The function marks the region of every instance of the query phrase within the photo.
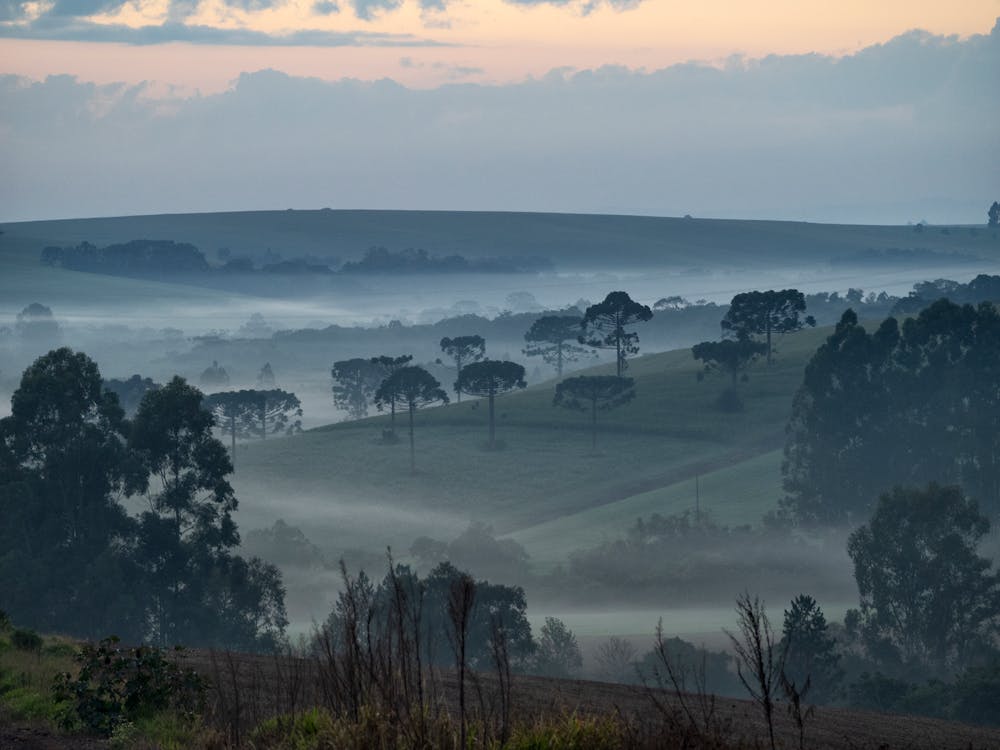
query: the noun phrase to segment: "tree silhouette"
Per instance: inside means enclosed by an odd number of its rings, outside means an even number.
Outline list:
[[[489,410],[489,439],[488,446],[491,450],[496,447],[495,434],[495,397],[515,389],[526,387],[524,367],[513,362],[493,360],[486,360],[467,365],[460,371],[455,386],[456,391],[488,398]]]
[[[226,370],[219,365],[217,361],[213,361],[212,365],[204,370],[201,374],[199,381],[201,385],[208,387],[217,387],[229,385],[230,379]]]
[[[633,379],[613,376],[576,376],[565,380],[557,384],[553,404],[571,409],[590,412],[591,418],[592,449],[596,451],[597,435],[597,410],[611,410],[631,401],[635,395]]]
[[[608,294],[603,302],[588,307],[581,322],[582,334],[578,336],[578,342],[592,347],[615,349],[617,377],[622,377],[623,372],[627,367],[627,357],[639,351],[637,333],[626,330],[627,326],[650,320],[654,316],[649,307],[633,301],[625,291],[615,291]]]
[[[881,496],[871,520],[852,534],[847,544],[860,594],[860,612],[852,612],[847,620],[858,629],[871,655],[889,666],[932,667],[943,671],[968,666],[972,657],[993,641],[1000,612],[1000,573],[992,570],[991,560],[976,553],[979,542],[988,533],[990,525],[974,501],[966,499],[959,487],[943,487],[931,482],[925,489],[897,487]]]
[[[334,381],[332,391],[335,405],[346,411],[350,419],[360,419],[367,416],[369,400],[382,382],[383,377],[381,369],[369,359],[355,358],[335,362],[330,373]]]
[[[718,403],[726,410],[737,410],[742,407],[742,400],[736,388],[741,372],[746,380],[745,370],[766,350],[763,343],[742,338],[735,340],[728,339],[716,342],[702,342],[691,348],[694,359],[704,362],[704,369],[698,372],[698,379],[701,380],[707,372],[717,371],[731,376],[731,388],[723,393]]]
[[[138,374],[133,374],[129,379],[108,379],[103,382],[104,388],[116,394],[120,404],[127,415],[133,415],[146,392],[162,387],[150,378],[144,378]]]
[[[784,611],[783,632],[781,649],[785,654],[784,674],[789,683],[795,686],[800,694],[804,694],[806,684],[811,686],[810,692],[820,703],[836,697],[837,688],[843,676],[836,640],[829,632],[825,616],[815,599],[808,595],[802,594],[792,599],[790,609]]]
[[[1000,369],[1000,314],[993,304],[960,306],[941,299],[902,324],[890,316],[870,334],[849,309],[806,367],[803,383],[793,401],[782,469],[787,496],[781,503],[803,523],[843,522],[868,517],[876,498],[888,485],[923,485],[933,480],[961,485],[993,517],[1000,509],[1000,397],[996,374]]]
[[[806,326],[816,326],[813,316],[802,316],[806,308],[805,296],[795,288],[778,291],[770,290],[765,292],[755,291],[739,294],[733,297],[729,310],[721,322],[722,332],[732,334],[738,339],[744,339],[754,335],[765,335],[767,360],[769,367],[772,362],[772,334],[782,334],[797,331]]]
[[[406,405],[409,418],[409,433],[411,473],[415,473],[414,416],[418,409],[438,403],[448,404],[449,399],[437,380],[423,368],[418,366],[402,366],[397,369],[383,381],[375,395],[375,403],[381,408],[382,404],[400,402]]]
[[[577,345],[580,328],[581,318],[574,316],[544,316],[536,320],[523,337],[529,345],[521,351],[527,356],[541,356],[544,362],[556,368],[558,378],[562,378],[564,363],[577,361],[581,356],[592,352],[588,349]]]
[[[1000,227],[1000,202],[994,201],[990,207],[988,213],[988,226],[991,228],[995,228]]]
[[[460,374],[465,365],[481,361],[485,356],[485,338],[476,335],[451,338],[446,337],[441,339],[440,346],[445,355],[455,363],[455,369],[460,381]],[[460,404],[462,392],[456,382],[457,400]]]
[[[238,508],[235,494],[226,476],[232,472],[232,464],[222,443],[212,436],[214,417],[202,407],[202,393],[176,376],[161,389],[148,392],[140,405],[133,423],[130,446],[141,458],[147,474],[157,478],[155,485],[144,480],[143,489],[148,494],[149,508],[140,518],[140,544],[144,547],[147,564],[148,592],[153,603],[153,628],[158,643],[175,643],[188,639],[204,615],[202,594],[204,566],[237,545],[240,540],[231,514]]]
[[[413,359],[413,355],[405,355],[394,357],[384,355],[370,359],[371,363],[381,370],[382,380],[379,387],[380,390],[385,381],[400,369],[408,365]],[[390,410],[390,431],[394,436],[395,432],[395,420],[396,404],[394,395],[390,394],[388,402]],[[384,402],[379,401],[376,393],[376,405],[381,410]]]
[[[276,382],[275,376],[272,368],[269,362],[266,362],[259,372],[257,378],[257,387],[262,389],[273,388]]]
[[[222,432],[231,437],[231,453],[234,461],[236,438],[246,439],[253,438],[265,439],[268,435],[281,434],[290,435],[301,431],[302,407],[296,395],[280,389],[260,390],[249,389],[211,394],[205,397],[204,407],[214,415]]]

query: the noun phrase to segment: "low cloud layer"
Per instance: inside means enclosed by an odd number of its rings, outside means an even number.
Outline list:
[[[997,196],[996,165],[1000,160],[1000,100],[995,95],[995,76],[1000,67],[1000,23],[991,34],[960,40],[914,32],[843,58],[810,55],[731,60],[727,66],[681,65],[650,73],[611,67],[577,73],[555,72],[539,80],[505,86],[451,85],[420,92],[391,82],[323,81],[264,71],[242,75],[225,94],[173,100],[153,99],[145,87],[98,86],[62,76],[35,83],[11,76],[0,78],[0,170],[6,176],[0,195],[0,219],[178,211],[302,207],[424,208],[610,212],[900,223],[907,221],[984,222],[986,208]]]

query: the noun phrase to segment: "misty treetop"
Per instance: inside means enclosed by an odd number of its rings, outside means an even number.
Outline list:
[[[447,358],[454,362],[455,371],[459,376],[465,365],[481,361],[485,356],[486,343],[484,337],[477,335],[468,335],[455,337],[443,337],[440,342],[440,348]],[[457,382],[455,386],[458,403],[461,402],[462,391]]]
[[[624,291],[613,291],[608,294],[602,302],[589,306],[584,313],[580,326],[582,331],[578,337],[578,343],[597,348],[615,349],[616,355],[616,372],[620,378],[627,367],[627,358],[639,352],[638,333],[626,329],[636,323],[648,321],[654,316],[649,307],[636,302]]]
[[[590,413],[592,445],[592,449],[596,451],[597,441],[597,414],[599,410],[604,411],[614,409],[627,403],[635,397],[634,379],[614,376],[575,376],[559,382],[556,387],[553,405]]]
[[[771,366],[773,349],[772,344],[772,336],[801,330],[804,326],[816,326],[815,319],[811,316],[804,316],[806,305],[805,296],[794,288],[785,290],[751,291],[734,296],[729,309],[721,323],[724,334],[730,334],[741,340],[756,335],[765,336],[767,364]]]
[[[240,538],[232,515],[238,503],[226,476],[233,470],[225,449],[212,435],[214,418],[202,408],[202,394],[179,377],[144,394],[132,423],[127,421],[114,393],[104,388],[97,365],[85,355],[65,348],[50,352],[29,366],[12,398],[12,415],[0,420],[0,535],[0,585],[6,605],[19,620],[31,626],[95,638],[115,633],[128,640],[221,645],[252,649],[277,643],[285,628],[284,590],[276,567],[255,559],[246,560],[232,553]],[[147,509],[136,517],[125,511],[122,497],[143,497]]]
[[[993,569],[992,560],[980,555],[978,547],[991,526],[974,501],[965,497],[959,487],[930,484],[924,488],[896,488],[882,495],[869,522],[852,533],[848,545],[860,596],[860,609],[849,612],[845,623],[858,634],[870,656],[891,672],[918,675],[929,667],[939,674],[949,674],[978,662],[983,654],[996,653],[996,637],[1000,632],[1000,572]]]
[[[864,330],[853,311],[846,311],[836,329],[807,364],[804,380],[795,397],[787,434],[783,471],[786,496],[782,506],[802,522],[839,522],[867,517],[874,501],[885,488],[898,484],[924,484],[935,481],[958,484],[993,517],[1000,511],[1000,314],[992,304],[960,306],[941,299],[901,326],[895,318],[887,318],[872,334]]]
[[[427,250],[408,248],[397,252],[383,247],[370,247],[359,261],[351,261],[344,263],[340,270],[346,274],[403,274],[426,273],[532,273],[551,270],[553,265],[548,259],[537,257],[500,258],[496,257],[469,258],[459,255],[438,256],[430,254]]]
[[[381,369],[382,379],[379,389],[380,390],[387,380],[399,370],[409,365],[413,359],[413,355],[408,354],[397,356],[381,355],[370,359],[372,364]],[[395,435],[395,423],[396,401],[395,392],[391,389],[387,395],[389,399],[380,401],[376,395],[376,405],[380,412],[387,402],[390,410],[390,434]]]
[[[214,415],[220,431],[231,438],[231,453],[234,461],[236,439],[265,439],[269,435],[291,435],[302,431],[301,418],[303,413],[300,401],[295,394],[279,389],[249,389],[237,391],[225,391],[205,396],[204,407]]]
[[[209,271],[210,267],[203,253],[191,244],[164,240],[134,240],[123,244],[115,244],[100,248],[88,242],[84,242],[74,247],[45,247],[41,255],[41,262],[46,265],[57,266],[71,270],[120,275],[149,276],[194,272],[198,273]]]
[[[335,406],[347,412],[348,419],[361,419],[367,416],[369,403],[385,377],[383,367],[372,359],[358,358],[335,362],[331,370],[331,376],[333,380],[332,393]]]
[[[704,362],[704,368],[697,373],[698,380],[702,380],[706,373],[719,372],[728,375],[731,379],[731,386],[721,393],[717,402],[724,411],[738,411],[743,408],[743,399],[737,389],[739,379],[748,380],[747,370],[766,350],[765,344],[746,338],[740,338],[735,340],[729,339],[718,341],[702,342],[691,348],[694,359]]]
[[[418,366],[400,366],[384,379],[375,394],[375,403],[380,409],[387,403],[391,403],[394,411],[397,402],[406,406],[408,415],[411,473],[416,471],[415,458],[414,419],[415,413],[418,409],[440,403],[446,405],[449,401],[448,396],[434,377],[423,368]],[[399,360],[407,361],[411,358],[407,357]]]
[[[495,436],[495,398],[505,393],[526,387],[524,367],[516,363],[504,361],[488,359],[480,362],[474,362],[463,367],[455,384],[455,391],[486,398],[488,402],[489,435],[488,448],[497,447]]]
[[[543,361],[556,369],[557,377],[561,378],[566,364],[578,361],[581,357],[594,354],[592,349],[577,345],[582,321],[579,316],[569,315],[551,315],[538,318],[523,336],[528,345],[522,351],[528,357],[541,356]]]

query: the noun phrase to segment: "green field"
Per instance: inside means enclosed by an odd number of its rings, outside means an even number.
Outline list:
[[[808,330],[782,338],[774,366],[756,365],[744,390],[746,410],[735,414],[722,413],[713,403],[727,381],[711,376],[699,383],[695,376],[698,368],[688,349],[633,359],[628,374],[636,379],[636,400],[617,411],[601,415],[597,454],[591,453],[586,415],[552,407],[553,380],[498,400],[498,437],[506,443],[503,450],[486,452],[486,407],[473,400],[417,414],[417,475],[409,474],[407,444],[381,445],[379,438],[388,421],[385,416],[323,427],[289,439],[251,444],[237,451],[236,487],[243,503],[244,524],[259,525],[279,516],[302,525],[326,545],[378,549],[388,544],[403,550],[420,534],[447,539],[473,520],[486,522],[524,544],[536,565],[545,567],[564,560],[570,550],[621,534],[639,516],[694,508],[694,478],[698,475],[703,505],[720,523],[755,524],[780,498],[780,448],[793,394],[801,381],[803,365],[828,331]]]
[[[607,215],[498,212],[399,211],[328,210],[308,211],[266,211],[141,216],[10,223],[2,226],[6,238],[31,238],[40,249],[46,244],[76,244],[84,240],[100,245],[137,239],[166,239],[194,243],[210,256],[219,248],[229,248],[235,254],[259,255],[270,248],[290,257],[308,253],[335,254],[354,259],[370,246],[381,245],[392,249],[423,248],[436,255],[461,254],[470,257],[499,256],[539,256],[551,258],[557,267],[620,268],[625,266],[653,267],[680,266],[713,267],[789,265],[813,265],[866,250],[909,249],[967,253],[975,257],[995,257],[996,241],[988,232],[963,229],[914,231],[913,227],[821,224],[798,222],[690,219]]]

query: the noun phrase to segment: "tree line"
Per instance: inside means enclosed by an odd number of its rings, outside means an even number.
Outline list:
[[[114,632],[128,642],[184,643],[254,650],[272,647],[282,638],[287,621],[281,575],[273,564],[235,554],[240,538],[233,515],[239,503],[227,478],[234,468],[224,445],[211,434],[216,418],[205,408],[203,394],[180,377],[143,393],[133,418],[127,418],[115,394],[104,386],[97,365],[85,355],[62,347],[41,357],[28,367],[11,399],[11,415],[0,420],[0,584],[5,606],[29,627],[70,633],[95,639]],[[130,498],[144,509],[135,514],[127,512],[124,502]]]

